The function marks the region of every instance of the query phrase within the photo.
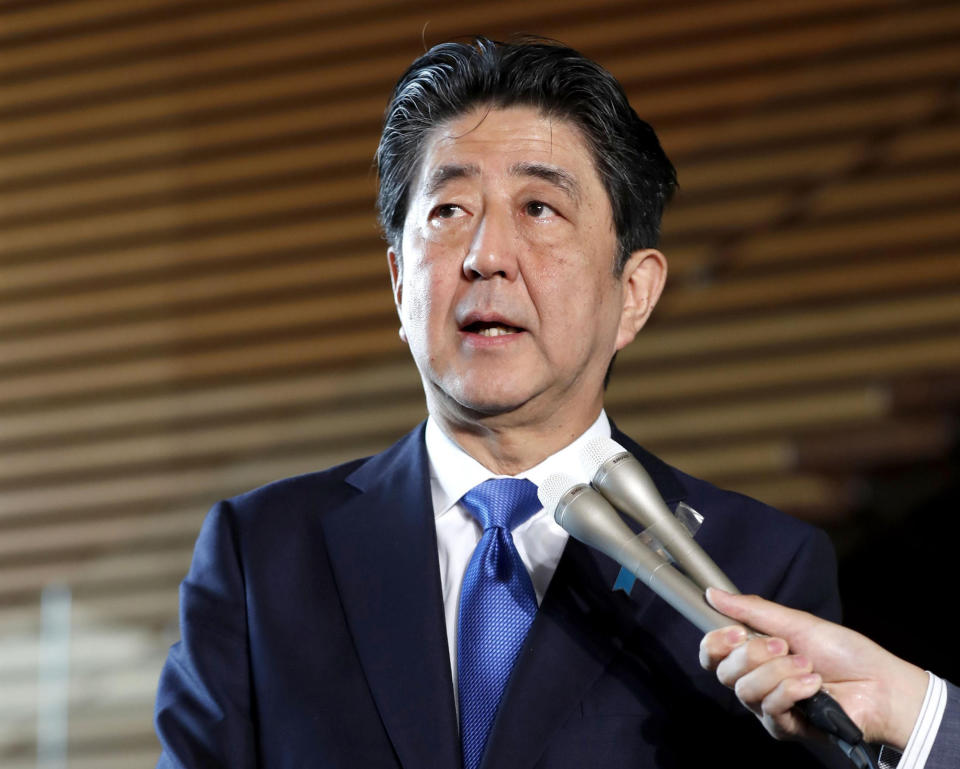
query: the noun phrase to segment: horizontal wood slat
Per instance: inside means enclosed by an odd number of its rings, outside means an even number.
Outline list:
[[[182,510],[170,509],[158,515],[144,516],[133,511],[126,517],[112,517],[107,527],[102,520],[71,522],[42,527],[5,528],[0,543],[0,562],[30,562],[34,560],[46,560],[49,554],[80,552],[88,554],[113,549],[140,548],[151,543],[158,544],[195,538],[205,511],[202,507],[192,505]]]
[[[851,132],[861,135],[864,131],[875,132],[901,125],[917,126],[939,112],[943,103],[943,89],[940,84],[923,86],[887,87],[881,90],[859,94],[846,94],[838,99],[823,98],[814,103],[762,105],[752,109],[713,116],[709,133],[696,121],[667,125],[659,132],[669,155],[679,162],[681,173],[690,163],[710,158],[720,153],[743,152],[752,153],[769,146],[793,146]]]
[[[340,161],[344,147],[318,147],[314,146],[270,149],[227,159],[201,160],[181,169],[168,168],[104,179],[100,178],[50,186],[32,194],[21,189],[0,197],[0,226],[14,226],[27,220],[32,224],[48,219],[74,215],[87,216],[98,208],[127,208],[141,200],[148,205],[153,199],[175,197],[195,200],[206,195],[220,195],[231,187],[245,183],[266,189],[297,179],[308,179],[319,189],[329,189],[331,199],[344,204],[358,202],[364,211],[368,210],[375,191],[374,181],[361,174],[346,178],[326,177],[323,164]],[[372,156],[377,145],[369,141],[357,142],[359,155]]]
[[[756,234],[738,248],[734,262],[739,269],[747,269],[753,265],[799,261],[809,258],[811,254],[824,258],[836,256],[840,252],[877,253],[909,253],[911,249],[926,242],[956,244],[960,239],[960,222],[953,203],[947,203],[941,207],[930,205],[926,211],[906,212],[894,218],[874,218],[868,227],[863,221],[817,224],[791,228],[785,227],[776,232]]]
[[[660,317],[683,317],[749,311],[798,303],[842,302],[866,296],[904,291],[935,290],[942,285],[954,285],[960,277],[960,262],[957,245],[918,249],[915,245],[907,251],[888,250],[839,264],[835,258],[825,264],[794,267],[787,281],[782,273],[734,274],[713,279],[709,272],[686,291],[676,290],[667,294],[657,312]],[[710,249],[705,249],[699,258],[699,264],[710,264]]]
[[[252,307],[272,296],[311,296],[316,303],[323,303],[329,296],[344,292],[352,296],[376,293],[375,305],[391,302],[384,254],[375,259],[357,256],[334,260],[302,258],[285,262],[279,253],[273,261],[265,259],[244,268],[236,268],[228,273],[190,274],[160,279],[147,274],[139,282],[123,286],[122,291],[112,287],[37,298],[0,304],[0,325],[9,336],[38,328],[62,329],[63,321],[70,320],[75,327],[78,323],[116,322],[149,314],[171,316],[184,309],[230,305]],[[53,290],[63,279],[57,275]],[[48,271],[36,270],[41,279]]]
[[[228,42],[239,32],[267,37],[276,29],[289,32],[310,24],[335,22],[347,12],[384,13],[402,5],[394,0],[326,0],[322,3],[306,3],[301,0],[275,1],[269,5],[234,3],[229,4],[172,3],[168,0],[151,0],[137,3],[134,13],[128,15],[126,24],[122,24],[123,14],[117,13],[113,24],[67,35],[55,34],[48,41],[36,40],[45,31],[40,27],[28,28],[29,21],[41,22],[51,14],[16,14],[5,17],[2,39],[9,44],[31,35],[30,44],[15,47],[0,67],[0,76],[48,69],[54,64],[67,62],[75,66],[80,61],[103,61],[110,65],[124,55],[139,61],[154,52],[163,52],[170,46],[201,46],[205,52],[213,42],[226,38]],[[68,3],[75,13],[85,9],[85,18],[105,22],[104,9],[92,7],[92,3]],[[137,15],[153,8],[167,12],[154,21],[138,22]],[[62,25],[79,20],[57,13],[57,22]],[[116,3],[115,11],[131,10],[130,3]],[[131,37],[129,29],[135,27],[136,37]]]
[[[129,243],[109,254],[94,250],[68,254],[66,259],[55,259],[50,262],[34,259],[3,267],[5,278],[0,290],[5,298],[15,299],[24,295],[43,293],[69,296],[73,290],[109,287],[116,289],[131,280],[145,277],[146,281],[163,281],[171,276],[180,277],[187,272],[213,274],[220,271],[229,273],[229,268],[293,261],[300,264],[319,259],[332,284],[377,276],[383,280],[386,246],[378,237],[374,245],[364,242],[362,246],[346,241],[325,241],[322,236],[329,231],[328,224],[306,218],[296,222],[274,222],[252,231],[242,227],[224,232],[175,236],[146,243]]]
[[[225,228],[234,223],[241,228],[245,220],[268,220],[271,215],[308,212],[317,219],[326,208],[335,208],[339,202],[336,185],[322,188],[311,182],[301,181],[278,189],[225,194],[209,201],[186,201],[153,207],[130,213],[96,215],[65,221],[55,228],[30,226],[7,228],[3,242],[0,246],[0,260],[11,257],[17,259],[58,249],[67,249],[74,246],[90,248],[100,244],[107,248],[116,243],[126,243],[154,235],[162,237],[194,229]],[[327,240],[365,237],[375,242],[379,234],[378,226],[369,213],[343,213],[332,220],[323,218],[327,230],[320,235]]]

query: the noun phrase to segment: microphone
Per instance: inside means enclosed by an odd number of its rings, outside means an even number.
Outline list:
[[[723,577],[723,584],[696,585],[645,544],[623,521],[607,499],[590,486],[575,481],[568,475],[557,473],[547,478],[538,488],[538,497],[545,510],[553,510],[555,521],[573,537],[607,555],[632,573],[704,633],[730,625],[733,621],[708,605],[703,592],[707,586],[721,587],[732,584],[709,557],[704,554],[713,569]],[[796,707],[812,724],[836,740],[840,748],[857,767],[872,769],[873,761],[864,748],[862,732],[831,696],[822,690],[811,697],[797,702]],[[645,471],[633,460],[652,489],[654,501],[659,501],[659,511],[673,519]],[[670,544],[660,539],[674,557],[680,560]],[[618,465],[629,464],[617,454]],[[683,529],[685,538],[692,543],[692,537]]]
[[[603,496],[586,484],[578,483],[565,474],[557,473],[546,479],[538,488],[539,499],[546,510],[553,510],[556,522],[578,540],[602,552],[623,566],[651,588],[681,614],[705,633],[731,624],[731,620],[714,609],[706,602],[703,591],[645,544],[626,524]]]
[[[628,515],[646,528],[649,534],[656,538],[695,582],[703,588],[717,587],[734,594],[740,593],[736,587],[668,509],[650,476],[637,459],[613,439],[600,437],[588,442],[581,455],[581,462],[593,486],[616,508]]]

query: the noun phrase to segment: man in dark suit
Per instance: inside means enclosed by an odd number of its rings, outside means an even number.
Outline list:
[[[471,44],[445,44],[429,50],[401,77],[388,107],[378,157],[380,210],[401,330],[422,376],[429,420],[383,454],[266,487],[216,505],[204,524],[181,596],[182,641],[173,647],[160,681],[156,722],[164,749],[161,767],[585,767],[688,767],[729,755],[750,766],[788,765],[799,756],[767,738],[731,694],[696,663],[700,633],[641,585],[629,595],[611,590],[619,567],[568,537],[530,497],[530,488],[557,471],[583,476],[577,457],[589,438],[612,435],[643,463],[669,506],[683,501],[706,516],[697,539],[740,588],[834,619],[839,613],[832,552],[824,534],[745,497],[715,488],[669,467],[611,427],[603,410],[604,385],[614,354],[636,336],[659,299],[667,263],[656,247],[661,211],[675,187],[674,172],[651,128],[637,117],[610,73],[570,49],[545,43],[500,44],[480,39]]]

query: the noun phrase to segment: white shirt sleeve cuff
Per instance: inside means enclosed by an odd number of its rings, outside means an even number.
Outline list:
[[[928,671],[928,686],[920,712],[902,756],[896,769],[923,769],[938,732],[947,702],[947,690],[945,682]]]

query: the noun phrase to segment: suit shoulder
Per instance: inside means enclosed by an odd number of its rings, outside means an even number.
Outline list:
[[[833,547],[826,533],[809,523],[787,514],[767,504],[735,491],[724,489],[672,467],[634,443],[630,448],[651,475],[671,510],[679,502],[684,502],[704,517],[696,539],[741,590],[762,595],[835,621],[839,619],[839,597],[836,585],[836,565]]]
[[[323,470],[306,473],[277,480],[227,499],[220,503],[231,509],[240,519],[261,515],[266,510],[273,516],[293,513],[308,508],[315,511],[319,505],[327,509],[353,496],[357,492],[346,479],[367,461],[369,457],[355,459]]]
[[[237,531],[232,535],[244,539],[289,537],[340,509],[369,489],[396,475],[424,471],[423,423],[381,453],[348,461],[326,469],[281,479],[216,503],[207,518],[209,525]]]
[[[809,523],[786,513],[766,503],[736,491],[719,487],[707,481],[695,477],[671,467],[670,469],[685,490],[687,504],[707,516],[713,510],[724,519],[737,526],[761,530],[775,529],[784,534],[803,538],[813,535],[820,530]]]
[[[745,532],[775,529],[785,535],[803,538],[814,534],[818,529],[767,504],[738,492],[721,488],[709,482],[686,473],[670,465],[618,431],[614,435],[637,458],[650,475],[667,504],[672,508],[679,502],[684,502],[705,517],[705,524],[712,518],[713,522],[735,527]]]
[[[614,428],[613,437],[635,456],[649,474],[664,500],[671,509],[679,502],[684,502],[707,518],[716,517],[733,523],[763,526],[769,525],[778,526],[797,533],[813,530],[811,526],[768,505],[738,492],[720,488],[709,482],[686,473],[669,464],[637,443],[628,436]]]
[[[714,554],[728,575],[741,590],[767,596],[791,606],[809,611],[833,621],[840,620],[839,594],[836,583],[836,562],[833,546],[827,534],[815,526],[741,493],[722,489],[706,482],[681,473],[681,480],[689,489],[688,503],[705,517],[698,538],[706,549]]]

